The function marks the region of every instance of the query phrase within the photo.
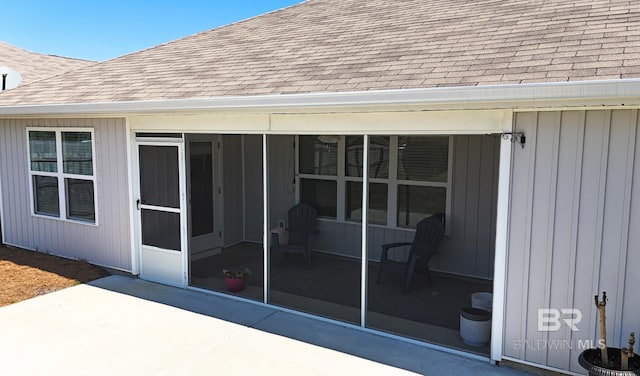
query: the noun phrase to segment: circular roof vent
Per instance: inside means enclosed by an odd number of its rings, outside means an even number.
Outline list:
[[[0,66],[0,72],[1,86],[0,88],[2,91],[11,89],[16,87],[22,82],[22,77],[19,72],[13,69],[8,67]]]

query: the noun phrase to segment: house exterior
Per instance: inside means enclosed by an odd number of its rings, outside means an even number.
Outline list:
[[[4,42],[0,41],[0,91],[8,90],[18,86],[32,83],[48,77],[51,77],[73,69],[94,64],[95,62],[91,61],[37,53],[32,52],[21,49]]]
[[[500,2],[309,0],[297,5],[50,78],[0,94],[0,175],[2,238],[6,244],[47,252],[127,271],[153,281],[193,289],[192,261],[202,253],[247,241],[263,245],[264,282],[258,300],[271,305],[277,295],[270,288],[269,234],[296,201],[312,202],[319,212],[317,249],[361,262],[358,318],[345,320],[366,330],[385,330],[368,309],[368,261],[378,260],[382,243],[412,240],[414,220],[428,213],[444,212],[446,231],[439,257],[431,261],[430,268],[449,275],[491,281],[493,298],[490,344],[485,355],[442,347],[497,362],[506,360],[572,374],[582,374],[577,358],[580,352],[598,339],[593,295],[602,290],[610,296],[608,343],[621,344],[629,332],[640,330],[638,285],[640,209],[640,47],[640,5],[621,0]],[[205,179],[213,183],[205,195],[214,209],[200,215],[190,203],[198,187],[194,166],[202,155],[214,163]],[[549,309],[575,324],[549,325]],[[420,145],[421,154],[408,153],[412,145]],[[195,228],[204,222],[212,225],[201,231]]]

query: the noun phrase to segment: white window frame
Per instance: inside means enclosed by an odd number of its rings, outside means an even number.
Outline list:
[[[96,158],[95,133],[94,128],[79,128],[71,127],[67,128],[39,127],[26,127],[27,157],[29,176],[29,189],[31,204],[31,215],[37,217],[92,226],[98,226],[98,206]],[[62,138],[62,134],[67,132],[85,132],[91,134],[92,161],[92,175],[86,175],[65,173],[63,163]],[[87,221],[79,219],[68,218],[67,207],[67,194],[66,190],[65,179],[73,179],[91,181],[93,185],[94,203],[94,221]],[[55,133],[57,172],[33,171],[31,168],[31,155],[29,133],[35,131],[51,132]],[[33,184],[34,176],[47,176],[57,178],[58,186],[58,190],[59,216],[45,214],[36,212],[34,190]]]
[[[369,223],[369,226],[403,230],[416,230],[412,227],[398,226],[397,217],[398,208],[397,201],[398,185],[421,186],[442,187],[446,189],[445,214],[445,235],[450,235],[451,231],[450,221],[451,209],[454,141],[452,135],[415,135],[389,135],[389,157],[388,178],[369,178],[369,183],[380,183],[387,184],[387,219],[386,224],[379,224]],[[398,139],[402,136],[448,136],[448,161],[447,182],[434,182],[407,180],[397,180]],[[301,192],[300,179],[323,180],[337,181],[337,218],[319,217],[319,220],[344,223],[358,224],[362,221],[350,220],[346,219],[346,182],[363,182],[363,177],[346,176],[345,166],[346,150],[346,137],[343,135],[338,143],[338,163],[336,176],[305,174],[299,173],[299,149],[295,154],[296,176],[296,202],[300,202]],[[296,135],[296,147],[300,147],[299,139],[300,135]]]
[[[296,202],[299,202],[301,197],[300,188],[302,179],[313,180],[335,181],[337,185],[336,200],[336,218],[320,216],[318,218],[323,220],[345,222],[344,213],[339,209],[345,205],[345,190],[340,188],[340,184],[345,185],[345,169],[344,165],[345,151],[345,139],[342,135],[338,142],[337,153],[337,168],[336,175],[305,174],[299,172],[300,168],[300,162],[299,158],[300,154],[300,135],[296,135],[295,140],[296,149],[295,152],[296,189]]]

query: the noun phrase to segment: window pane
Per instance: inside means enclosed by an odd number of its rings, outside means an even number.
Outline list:
[[[389,154],[389,137],[385,136],[370,136],[369,159],[369,178],[380,178],[384,179],[388,178]],[[346,175],[360,177],[362,176],[363,150],[363,136],[346,136],[346,163],[345,167]]]
[[[181,250],[180,233],[180,214],[178,213],[142,209],[141,217],[142,229],[142,243],[145,245],[154,246],[162,249]]]
[[[303,174],[309,174],[335,176],[337,175],[337,157],[339,136],[300,136],[299,141],[300,145],[299,150],[299,172]]]
[[[398,185],[398,226],[409,227],[414,227],[422,219],[438,213],[445,213],[446,205],[446,189],[441,187],[430,187],[418,186]]]
[[[29,131],[29,137],[30,159],[31,170],[34,171],[57,172],[56,136],[55,132],[45,131]]]
[[[35,212],[38,214],[42,214],[55,216],[59,216],[60,211],[59,210],[58,179],[56,177],[42,176],[37,176],[33,176],[34,204]]]
[[[337,185],[336,181],[328,180],[301,179],[301,201],[308,204],[316,209],[318,216],[336,218],[337,208]]]
[[[65,173],[85,175],[93,176],[92,149],[91,132],[62,132],[63,169]]]
[[[89,180],[71,179],[65,179],[67,211],[67,218],[72,219],[93,222],[95,222],[94,187],[93,182]]]
[[[448,168],[448,152],[449,138],[446,136],[407,136],[398,138],[398,180],[405,180],[439,182],[447,182]]]
[[[386,224],[387,216],[387,184],[375,183],[369,183],[369,200],[368,223],[379,224]],[[361,222],[362,218],[362,182],[347,182],[346,191],[346,202],[347,210],[345,214],[347,220],[351,220]]]

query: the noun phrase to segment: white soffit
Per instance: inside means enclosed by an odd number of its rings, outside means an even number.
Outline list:
[[[202,115],[184,114],[173,114],[169,115],[132,115],[129,119],[132,130],[171,131],[178,129],[185,132],[211,132],[213,131],[222,133],[239,132],[247,132],[262,133],[269,130],[269,115],[265,114],[206,114]]]
[[[132,130],[163,131],[204,132],[235,133],[312,134],[428,134],[462,134],[496,132],[511,129],[512,112],[501,110],[469,110],[467,111],[417,111],[395,112],[341,113],[268,114],[213,114],[191,115],[156,115],[152,116],[134,115],[129,117]]]
[[[511,112],[498,110],[472,110],[468,111],[435,111],[401,112],[353,113],[307,114],[276,114],[272,115],[270,131],[274,133],[321,134],[348,134],[352,133],[383,134],[429,134],[455,134],[484,133],[493,131],[500,132],[506,128],[510,129]]]

